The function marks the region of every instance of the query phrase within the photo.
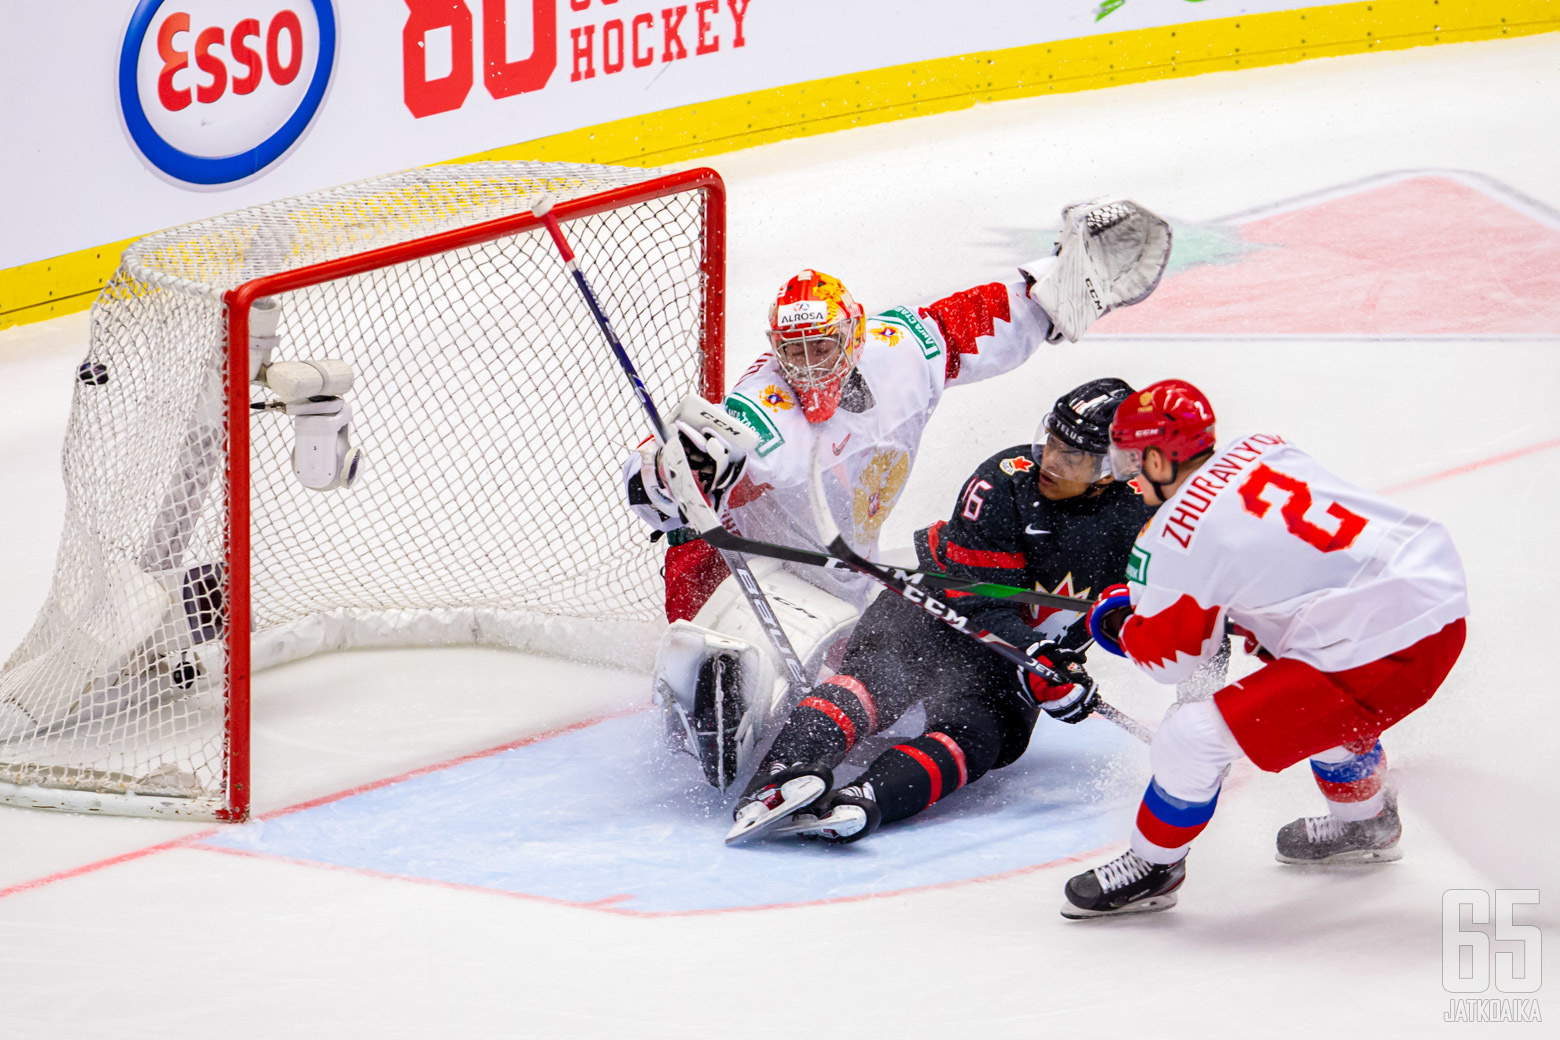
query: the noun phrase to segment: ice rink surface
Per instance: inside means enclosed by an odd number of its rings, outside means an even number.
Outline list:
[[[997,277],[1045,250],[1062,203],[1104,192],[1128,194],[1172,219],[1178,236],[1170,275],[1149,302],[1101,321],[1082,344],[1048,349],[1010,378],[950,393],[928,430],[919,466],[883,534],[890,546],[946,513],[965,473],[994,450],[1026,441],[1052,398],[1088,377],[1191,378],[1215,401],[1222,433],[1281,432],[1338,472],[1448,523],[1467,564],[1473,608],[1467,652],[1436,699],[1383,738],[1403,796],[1405,859],[1373,870],[1298,869],[1272,861],[1275,828],[1322,805],[1304,765],[1273,776],[1238,766],[1212,825],[1196,842],[1178,909],[1145,918],[1069,924],[1056,914],[1066,877],[1122,847],[1147,766],[1144,750],[1098,719],[1071,730],[1042,720],[1028,756],[913,820],[849,848],[722,847],[723,809],[685,761],[657,754],[644,675],[491,651],[352,652],[292,664],[255,679],[255,823],[229,828],[0,809],[0,1037],[879,1036],[1419,1036],[1546,1028],[1443,1023],[1441,902],[1445,889],[1539,888],[1551,983],[1529,996],[1560,1018],[1560,850],[1554,762],[1560,440],[1560,123],[1526,114],[1560,112],[1560,35],[1350,57],[1004,104],[753,149],[712,160],[731,188],[730,376],[757,353],[767,298],[796,269],[816,265],[842,278],[870,310],[923,301]],[[0,654],[16,645],[46,594],[62,510],[58,448],[88,325],[81,315],[0,333]],[[1170,695],[1106,658],[1090,665],[1120,706],[1157,722]]]

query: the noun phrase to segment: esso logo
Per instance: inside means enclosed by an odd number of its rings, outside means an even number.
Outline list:
[[[179,181],[198,186],[225,186],[256,175],[284,156],[299,141],[319,110],[331,78],[336,53],[336,18],[331,0],[140,0],[131,18],[120,56],[118,83],[120,105],[127,130],[139,151],[154,168]]]

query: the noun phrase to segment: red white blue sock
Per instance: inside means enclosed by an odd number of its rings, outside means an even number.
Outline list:
[[[1178,798],[1166,792],[1156,779],[1151,779],[1139,808],[1131,841],[1131,849],[1144,860],[1157,864],[1171,864],[1183,859],[1189,850],[1189,843],[1208,825],[1217,805],[1218,789],[1205,801],[1194,801]]]
[[[1376,815],[1383,809],[1385,802],[1384,778],[1386,769],[1384,752],[1378,740],[1366,750],[1361,750],[1363,744],[1342,745],[1312,756],[1310,762],[1315,780],[1328,804],[1331,815],[1343,821],[1359,821]]]

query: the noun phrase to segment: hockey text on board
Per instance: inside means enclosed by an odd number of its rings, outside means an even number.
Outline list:
[[[670,63],[702,58],[746,47],[745,22],[751,0],[698,0],[675,4],[629,0],[522,0],[406,0],[409,10],[402,38],[406,108],[418,119],[460,109],[471,102],[480,67],[482,87],[495,101],[563,84],[560,65],[567,69],[568,84],[625,74],[650,74]]]

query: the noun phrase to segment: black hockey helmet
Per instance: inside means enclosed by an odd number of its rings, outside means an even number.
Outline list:
[[[1057,399],[1052,409],[1042,421],[1036,440],[1038,445],[1043,443],[1046,434],[1051,434],[1070,446],[1092,454],[1107,455],[1111,444],[1110,427],[1117,405],[1134,392],[1128,383],[1120,379],[1109,377],[1089,381],[1074,388]]]

